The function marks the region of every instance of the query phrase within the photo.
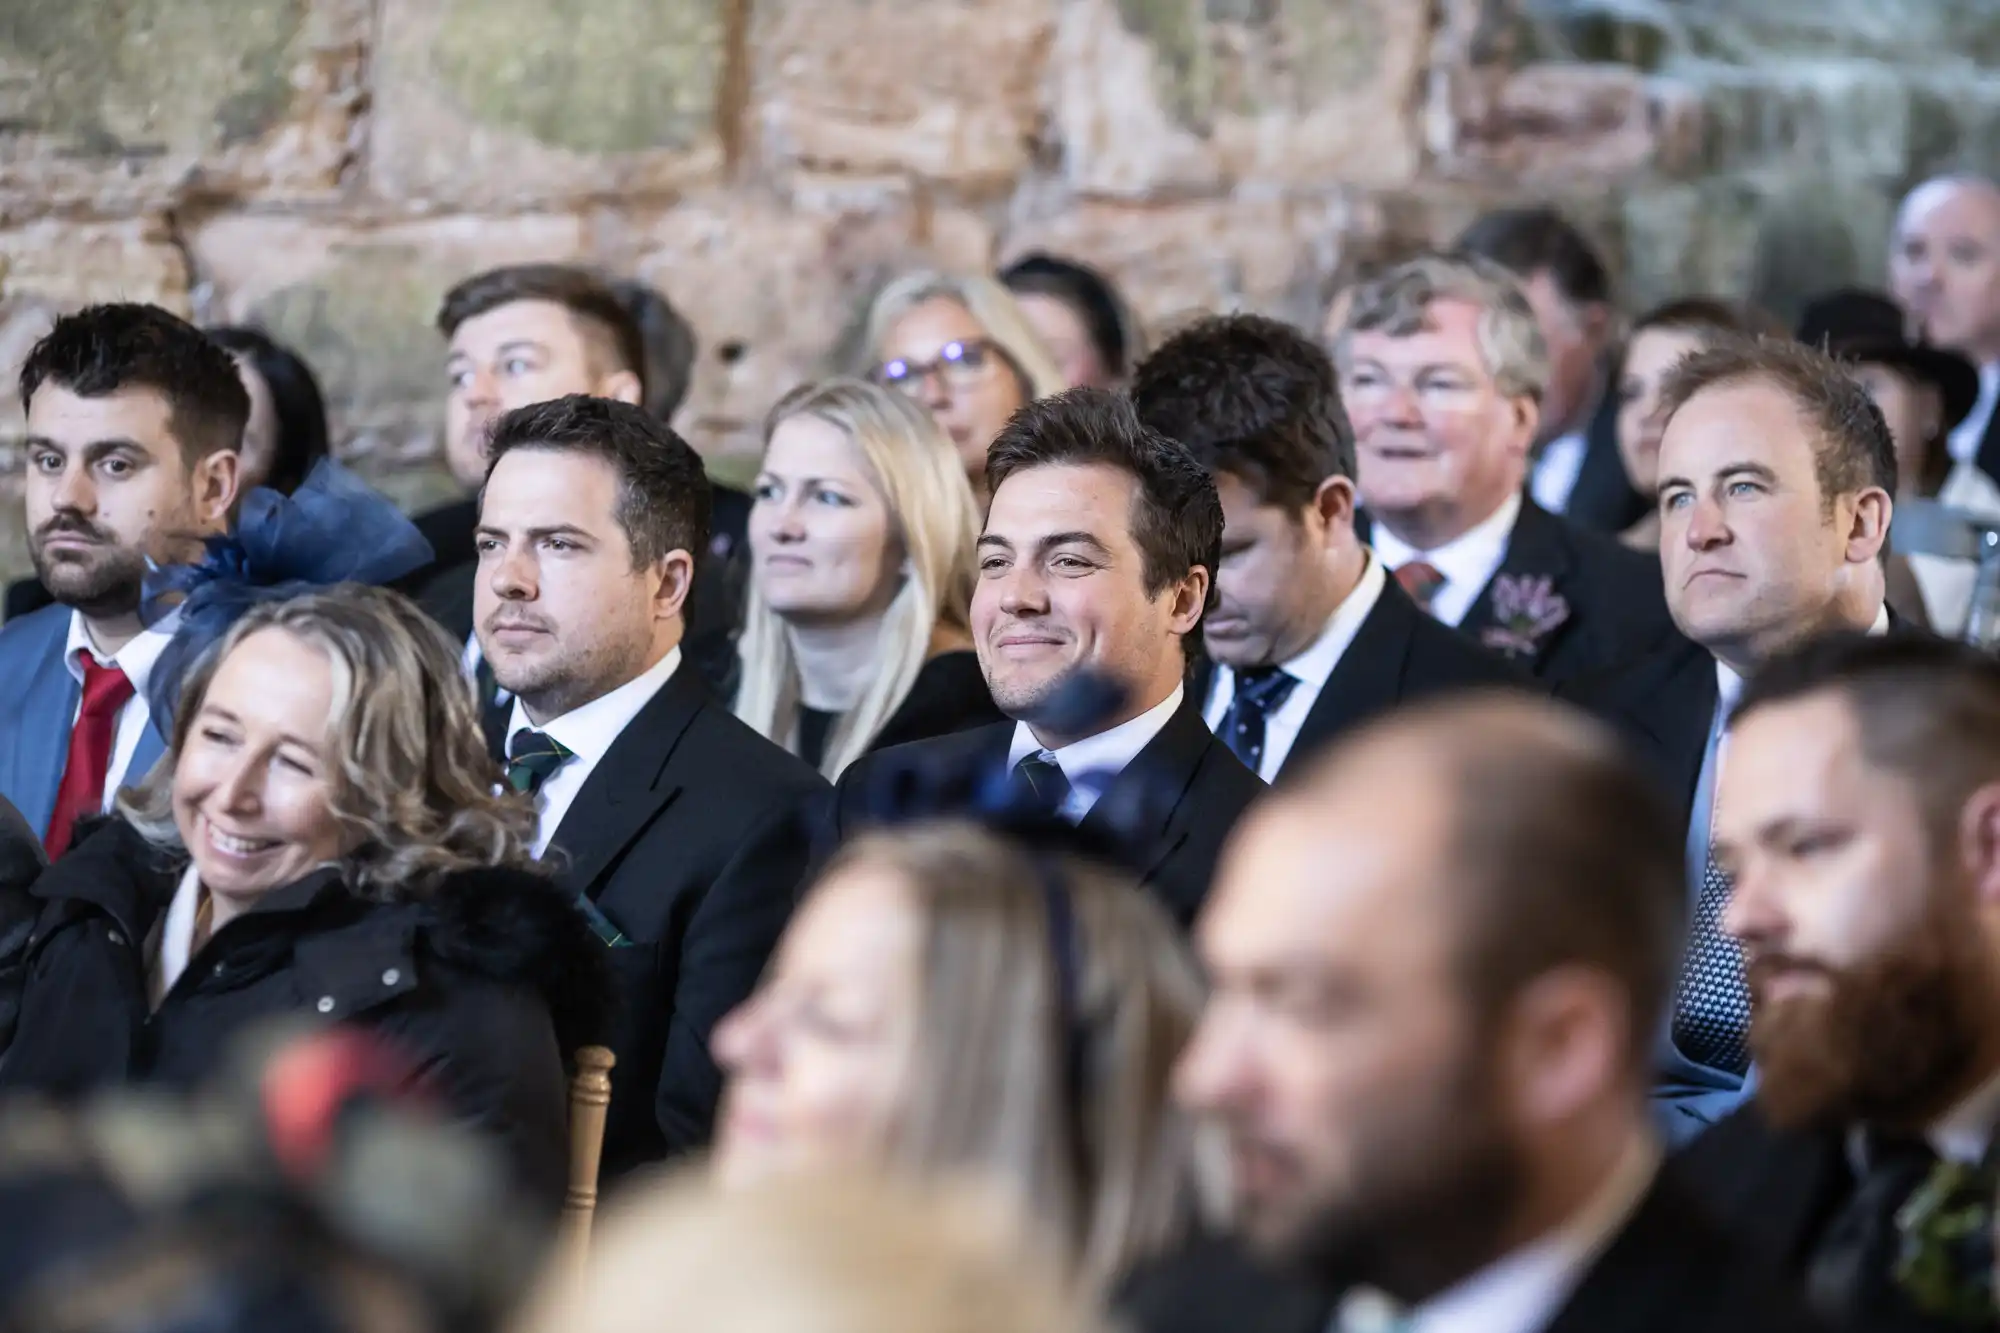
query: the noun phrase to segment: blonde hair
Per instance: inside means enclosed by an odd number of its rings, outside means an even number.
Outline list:
[[[1182,936],[1163,908],[1131,878],[1071,856],[1043,855],[971,824],[950,822],[861,835],[841,850],[827,871],[865,862],[899,875],[916,898],[923,923],[920,1023],[911,1097],[891,1138],[891,1160],[926,1179],[975,1169],[1016,1189],[1038,1232],[1082,1278],[1101,1287],[1178,1240],[1195,1212],[1195,1127],[1168,1097],[1171,1072],[1199,1017],[1205,990]],[[1067,927],[1051,907],[1058,894],[1067,906]]]
[[[280,631],[324,654],[332,670],[334,701],[327,723],[329,801],[349,848],[340,862],[347,887],[363,897],[386,901],[422,894],[445,876],[467,869],[499,865],[535,867],[529,847],[536,815],[524,797],[494,794],[500,773],[487,748],[474,696],[461,674],[456,651],[433,621],[402,595],[381,588],[342,585],[252,607],[193,669],[180,693],[166,756],[142,784],[119,794],[118,809],[147,840],[170,851],[185,853],[172,806],[174,771],[220,664],[245,640],[265,630]]]
[[[878,293],[868,312],[864,356],[877,359],[890,326],[913,308],[935,299],[949,299],[962,307],[1009,360],[1021,379],[1023,402],[1050,396],[1069,387],[1053,358],[1034,331],[1011,291],[995,278],[977,274],[958,275],[928,270],[912,272],[891,282]],[[874,369],[872,364],[856,368],[863,372]]]
[[[925,1184],[852,1174],[783,1177],[722,1190],[696,1172],[684,1169],[632,1190],[608,1212],[581,1270],[552,1270],[513,1333],[651,1333],[664,1328],[706,1333],[1111,1333],[1088,1299],[1022,1241],[1015,1219],[969,1184]]]
[[[938,625],[969,632],[969,608],[976,573],[977,505],[962,467],[947,438],[924,408],[904,395],[857,379],[838,378],[799,386],[779,401],[765,419],[763,437],[766,448],[781,422],[804,415],[838,429],[858,450],[887,508],[892,535],[904,550],[903,580],[882,618],[877,667],[860,699],[832,726],[820,771],[831,780],[862,755],[905,700],[925,662]],[[742,673],[733,712],[749,726],[779,744],[795,747],[800,705],[800,678],[789,627],[766,599],[752,571],[740,647]]]
[[[1480,352],[1499,392],[1508,397],[1528,397],[1540,402],[1550,375],[1549,354],[1537,320],[1517,278],[1499,265],[1477,256],[1431,254],[1402,262],[1355,287],[1335,351],[1343,372],[1349,369],[1352,336],[1359,332],[1381,332],[1393,337],[1410,336],[1425,329],[1430,306],[1439,301],[1460,301],[1478,308],[1477,339]]]

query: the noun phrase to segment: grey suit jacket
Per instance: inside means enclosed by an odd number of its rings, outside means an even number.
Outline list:
[[[47,833],[68,753],[71,729],[81,689],[63,660],[72,611],[56,604],[0,626],[0,798],[10,802],[39,836]],[[156,726],[149,725],[127,772],[132,781],[149,772],[166,748]]]

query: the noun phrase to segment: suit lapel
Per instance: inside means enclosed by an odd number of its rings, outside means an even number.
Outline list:
[[[1462,633],[1485,645],[1488,630],[1505,629],[1496,618],[1495,589],[1501,579],[1548,578],[1559,591],[1573,564],[1573,554],[1559,521],[1525,496],[1503,559],[1493,579],[1483,588],[1459,626]],[[1532,655],[1509,653],[1515,660],[1536,666],[1572,627],[1575,608],[1569,608],[1572,616],[1537,638]]]
[[[1634,725],[1651,739],[1660,757],[1661,775],[1678,798],[1691,804],[1699,781],[1709,735],[1720,698],[1714,662],[1706,650],[1696,648],[1684,654],[1684,660],[1648,699],[1632,701]]]
[[[1996,407],[1990,416],[1975,457],[1975,466],[1996,484],[2000,484],[2000,407]]]
[[[47,832],[67,758],[71,725],[78,706],[81,689],[63,659],[71,611],[52,608],[47,617],[49,630],[40,643],[39,655],[19,705],[19,739],[12,757],[16,770],[7,792],[39,836]]]
[[[570,888],[596,898],[605,869],[642,829],[670,803],[684,784],[668,772],[678,743],[709,698],[698,674],[684,661],[668,681],[626,727],[583,784],[551,840],[550,853],[559,853],[558,872]]]
[[[1176,832],[1176,819],[1209,744],[1219,744],[1205,726],[1200,700],[1190,689],[1164,727],[1111,782],[1083,821],[1084,828],[1131,843],[1145,866],[1141,879],[1150,879],[1186,840],[1185,828]]]
[[[1280,769],[1281,778],[1335,737],[1361,720],[1384,711],[1400,699],[1411,645],[1420,612],[1392,577],[1386,580],[1377,600],[1320,691]]]

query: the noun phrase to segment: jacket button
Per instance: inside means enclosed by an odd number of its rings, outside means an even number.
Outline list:
[[[226,964],[219,962],[214,965],[212,970],[212,974],[217,977],[223,976],[226,970]]]
[[[335,1002],[332,996],[321,996],[317,1002],[316,1007],[319,1013],[324,1014],[332,1012],[335,1007]]]
[[[381,977],[382,984],[387,987],[392,987],[398,984],[400,980],[400,971],[395,968],[386,969]]]
[[[119,931],[113,930],[108,933],[108,942],[115,947],[122,947],[125,942],[123,934]]]

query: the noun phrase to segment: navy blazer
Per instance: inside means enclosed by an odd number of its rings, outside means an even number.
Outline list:
[[[52,605],[0,626],[0,700],[5,701],[0,717],[0,797],[13,804],[38,835],[47,835],[68,754],[71,729],[80,699],[80,686],[63,659],[73,611],[65,605]],[[127,771],[128,781],[136,782],[150,771],[166,749],[157,724],[150,722]]]

